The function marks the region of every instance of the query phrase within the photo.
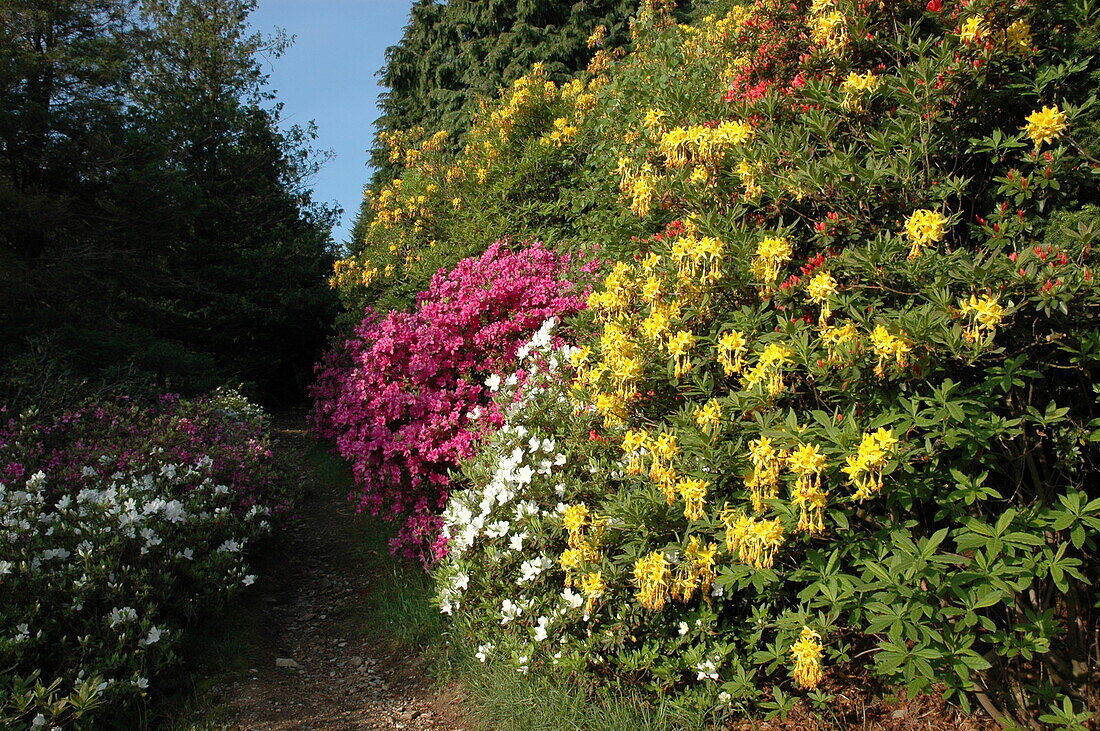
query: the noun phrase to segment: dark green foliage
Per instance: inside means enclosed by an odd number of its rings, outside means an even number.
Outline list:
[[[302,183],[316,168],[309,129],[278,130],[279,109],[264,90],[257,53],[280,54],[287,42],[244,33],[253,0],[149,0],[140,6],[130,0],[1,0],[0,48],[7,62],[0,67],[0,303],[0,344],[4,369],[0,396],[10,399],[43,391],[23,369],[30,362],[48,363],[51,374],[68,373],[70,383],[112,383],[127,373],[153,385],[197,393],[225,380],[246,381],[269,397],[291,395],[303,384],[334,308],[323,279],[331,264],[330,230],[333,212],[313,204]]]

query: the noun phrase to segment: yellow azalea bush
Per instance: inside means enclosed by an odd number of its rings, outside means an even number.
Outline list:
[[[639,686],[708,724],[750,708],[784,716],[796,708],[825,708],[848,679],[867,671],[910,692],[934,692],[1007,725],[1084,728],[1096,708],[1097,689],[1087,660],[1097,652],[1095,575],[1100,537],[1099,289],[1094,276],[1100,221],[1094,60],[1097,14],[1071,2],[942,2],[862,4],[848,1],[708,3],[694,25],[639,20],[633,53],[608,65],[579,126],[548,110],[539,119],[548,149],[578,126],[587,164],[613,186],[619,219],[648,227],[648,235],[624,236],[628,222],[588,234],[608,260],[606,278],[575,323],[578,348],[543,354],[553,375],[516,379],[504,400],[509,424],[464,471],[471,486],[447,507],[453,554],[439,569],[442,607],[478,645],[478,660]],[[464,175],[494,175],[493,144],[470,156]]]
[[[539,63],[505,89],[497,99],[484,101],[456,156],[451,153],[447,132],[420,129],[380,133],[378,143],[386,149],[390,162],[397,165],[398,177],[365,192],[367,202],[364,240],[355,242],[348,256],[336,262],[330,282],[351,312],[361,311],[364,305],[406,306],[435,272],[467,256],[481,254],[493,241],[510,236],[521,240],[537,233],[549,237],[561,215],[549,214],[539,206],[560,193],[552,182],[576,170],[577,140],[606,78],[598,70],[607,64],[596,59],[592,69],[561,85],[551,80],[545,67]]]

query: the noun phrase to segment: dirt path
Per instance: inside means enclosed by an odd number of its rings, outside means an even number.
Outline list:
[[[455,688],[433,688],[420,656],[384,636],[384,629],[368,626],[369,608],[383,562],[363,561],[365,521],[345,499],[349,485],[335,485],[317,474],[305,456],[313,445],[304,428],[304,414],[293,414],[275,420],[277,446],[300,464],[306,493],[300,515],[257,566],[261,578],[251,599],[259,626],[254,628],[254,642],[248,653],[250,668],[240,678],[213,687],[212,694],[223,729],[469,729],[461,696]]]

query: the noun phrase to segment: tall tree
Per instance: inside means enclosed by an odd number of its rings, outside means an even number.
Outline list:
[[[314,204],[305,184],[320,162],[307,147],[315,136],[312,128],[279,129],[280,105],[272,105],[258,57],[278,57],[288,45],[287,39],[246,32],[245,20],[255,6],[255,0],[148,0],[142,5],[149,26],[149,50],[135,81],[136,115],[143,130],[163,145],[165,165],[180,177],[189,199],[188,212],[173,219],[187,227],[176,235],[185,244],[168,259],[174,278],[167,322],[193,339],[204,338],[231,369],[265,381],[273,377],[270,366],[294,358],[297,378],[306,379],[316,350],[323,342],[326,321],[332,316],[331,299],[322,286],[332,261],[328,237],[335,211]]]
[[[128,51],[134,40],[130,0],[0,0],[0,179],[0,220],[4,220],[0,241],[8,251],[25,261],[39,258],[51,247],[68,247],[74,239],[73,233],[89,223],[86,217],[94,215],[86,204],[96,197],[95,185],[119,151],[123,131],[122,106],[129,59]]]
[[[246,19],[255,2],[243,0],[0,0],[0,94],[0,357],[10,362],[39,351],[83,376],[103,376],[104,369],[135,370],[184,390],[197,390],[228,379],[251,382],[269,391],[284,390],[305,379],[334,308],[324,280],[332,258],[329,236],[333,211],[312,203],[306,183],[319,161],[310,151],[311,129],[279,129],[279,107],[265,90],[258,54],[277,55],[287,46],[285,37],[268,39],[247,32]]]

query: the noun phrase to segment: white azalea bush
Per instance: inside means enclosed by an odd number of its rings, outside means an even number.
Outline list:
[[[164,670],[179,662],[180,643],[189,626],[221,606],[235,591],[254,582],[243,554],[250,541],[269,530],[272,511],[262,500],[274,497],[269,445],[254,407],[243,412],[223,410],[216,398],[196,404],[172,401],[155,409],[91,407],[48,424],[32,414],[10,421],[0,437],[0,643],[0,729],[58,725],[73,727],[125,717],[126,709],[157,688]],[[229,478],[245,472],[257,477],[248,487]],[[73,472],[73,465],[96,451],[103,454]],[[236,443],[243,434],[252,434],[252,446]],[[205,441],[210,453],[196,451]]]

